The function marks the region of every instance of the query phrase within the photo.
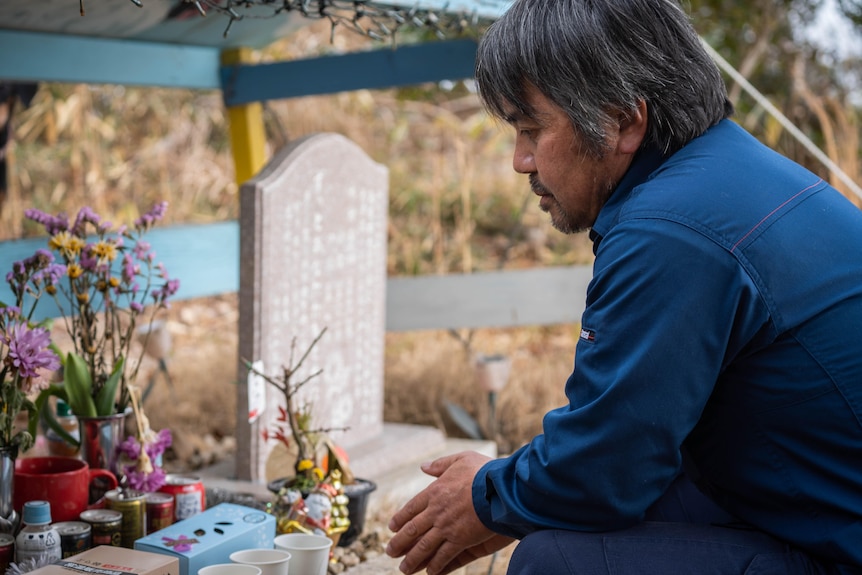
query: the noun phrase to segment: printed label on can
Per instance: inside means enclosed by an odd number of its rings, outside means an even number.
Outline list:
[[[146,512],[145,493],[131,490],[111,490],[105,496],[108,508],[122,513],[122,541],[121,546],[132,549],[136,540],[144,536],[146,531]]]
[[[174,521],[180,521],[200,513],[205,510],[205,490],[202,482],[199,477],[193,475],[173,474],[167,474],[166,483],[159,491],[174,496]]]
[[[54,525],[60,535],[62,554],[62,558],[66,558],[91,548],[92,540],[91,536],[92,530],[91,525],[83,521],[68,521],[66,522],[59,522]]]
[[[175,515],[178,521],[191,517],[202,512],[202,507],[200,495],[197,493],[178,493],[174,495],[176,508]]]
[[[82,512],[80,518],[91,526],[91,542],[92,546],[105,545],[117,547],[121,546],[122,542],[122,522],[123,516],[122,512],[108,509],[97,509]]]
[[[146,533],[149,534],[167,527],[173,524],[175,515],[174,508],[174,496],[166,493],[159,492],[147,493],[146,500],[147,526]]]

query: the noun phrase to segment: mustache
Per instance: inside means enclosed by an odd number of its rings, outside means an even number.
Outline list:
[[[537,174],[530,174],[529,178],[529,182],[531,190],[538,195],[552,195],[550,191],[546,187],[542,185],[538,178]]]

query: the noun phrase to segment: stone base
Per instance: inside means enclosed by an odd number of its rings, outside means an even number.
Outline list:
[[[466,450],[475,450],[490,456],[496,456],[496,446],[493,442],[448,438],[439,430],[433,427],[385,422],[382,433],[362,443],[349,447],[348,453],[352,470],[355,476],[375,482],[379,488],[370,496],[369,505],[376,509],[401,505],[432,480],[418,469],[421,463],[444,455]],[[268,491],[264,482],[239,481],[235,458],[229,458],[217,464],[195,472],[204,482],[207,487],[251,494],[259,498],[268,499],[272,494]]]

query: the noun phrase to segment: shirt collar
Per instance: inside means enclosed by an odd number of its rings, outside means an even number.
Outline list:
[[[613,226],[618,220],[620,211],[634,188],[647,180],[652,173],[667,159],[654,145],[638,151],[631,165],[624,176],[600,211],[598,216],[590,231],[590,237],[594,244],[594,253],[602,238]]]

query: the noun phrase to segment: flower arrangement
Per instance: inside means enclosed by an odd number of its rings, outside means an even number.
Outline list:
[[[156,491],[166,483],[166,473],[160,464],[162,456],[172,442],[172,436],[169,429],[163,429],[157,432],[151,429],[149,422],[142,409],[138,389],[134,387],[131,391],[131,400],[133,409],[136,416],[136,432],[126,438],[119,448],[119,471],[128,486],[137,491],[150,492]]]
[[[248,369],[274,387],[283,395],[285,405],[278,405],[278,414],[272,428],[263,430],[262,435],[265,441],[274,440],[280,442],[290,451],[293,446],[296,453],[293,472],[278,490],[274,511],[277,516],[277,530],[281,533],[297,531],[306,532],[321,532],[335,539],[347,530],[350,523],[346,511],[347,497],[344,493],[343,483],[352,483],[353,477],[345,453],[332,442],[328,434],[334,431],[343,431],[345,428],[312,428],[312,409],[310,404],[296,406],[296,397],[301,388],[321,374],[321,369],[298,381],[294,381],[296,374],[314,347],[326,332],[324,328],[294,365],[296,339],[292,343],[288,366],[283,367],[281,376],[277,378],[262,373],[249,362],[244,361]]]
[[[62,320],[72,342],[72,349],[62,358],[64,379],[62,385],[53,385],[41,393],[35,407],[42,409],[51,394],[64,399],[78,417],[96,417],[125,412],[130,402],[129,383],[135,380],[146,344],[142,346],[135,362],[129,361],[138,323],[143,320],[152,325],[157,313],[169,306],[169,300],[179,288],[178,280],[170,279],[163,265],[155,262],[155,255],[143,237],[165,214],[168,202],[161,202],[135,221],[133,227],[121,226],[116,229],[87,206],[82,208],[72,223],[64,213],[53,216],[36,209],[25,210],[25,216],[42,225],[49,235],[48,248],[62,262],[52,274],[45,273],[41,294],[47,292],[55,301],[63,316]],[[49,411],[44,414],[49,425],[68,441],[75,443],[53,420]]]
[[[33,326],[29,320],[35,310],[39,295],[46,285],[52,285],[65,271],[63,267],[54,263],[54,257],[46,250],[39,250],[32,257],[14,263],[6,278],[16,299],[14,306],[0,303],[0,390],[0,447],[13,447],[25,451],[33,444],[33,433],[28,429],[16,429],[15,425],[18,414],[27,410],[30,423],[34,425],[37,419],[35,406],[29,396],[42,389],[47,383],[46,375],[60,368],[60,359],[51,348],[50,330],[43,325]],[[36,296],[27,312],[24,307],[25,296]]]

